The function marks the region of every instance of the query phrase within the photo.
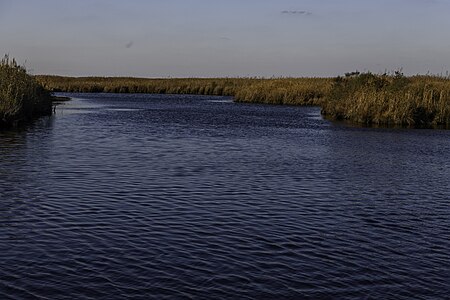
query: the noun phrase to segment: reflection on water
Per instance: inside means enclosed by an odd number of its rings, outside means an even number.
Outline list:
[[[74,100],[58,106],[55,116],[39,120],[32,126],[17,132],[0,132],[0,298],[75,299],[170,298],[250,299],[357,298],[445,298],[449,289],[447,280],[450,267],[448,226],[450,222],[449,199],[450,165],[450,132],[437,130],[374,129],[347,127],[322,120],[318,108],[236,104],[224,97],[141,95],[78,94]]]

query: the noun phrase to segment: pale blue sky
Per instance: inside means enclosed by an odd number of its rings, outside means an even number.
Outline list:
[[[157,77],[264,76],[333,76],[354,70],[380,72],[402,68],[406,74],[443,73],[450,69],[450,0],[146,0],[0,0],[0,55],[8,53],[17,58],[34,74],[55,74],[76,76],[89,75]]]

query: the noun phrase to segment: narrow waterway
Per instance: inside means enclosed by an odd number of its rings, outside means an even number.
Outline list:
[[[450,131],[440,130],[356,128],[332,123],[321,118],[319,108],[238,104],[225,97],[170,95],[67,94],[74,100],[58,106],[55,116],[40,119],[25,130],[0,132],[0,299],[321,299],[325,298],[428,299],[449,297],[450,287]]]

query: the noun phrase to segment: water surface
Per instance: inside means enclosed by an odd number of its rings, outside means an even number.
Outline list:
[[[448,297],[450,268],[450,131],[430,130],[354,128],[331,123],[322,119],[318,108],[237,104],[225,97],[168,95],[68,94],[75,99],[59,106],[54,117],[40,119],[25,130],[0,133],[0,299],[339,299],[354,298],[431,299]]]

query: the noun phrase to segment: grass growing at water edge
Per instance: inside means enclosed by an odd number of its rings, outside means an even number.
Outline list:
[[[399,71],[392,75],[377,75],[370,73],[358,74],[353,76],[341,77],[336,78],[328,95],[322,106],[322,113],[329,118],[339,120],[347,120],[357,123],[366,124],[399,125],[419,127],[426,127],[432,125],[450,125],[450,80],[441,77],[425,76],[404,77]]]
[[[44,115],[48,115],[52,113],[52,105],[50,93],[45,90],[36,80],[35,78],[27,74],[25,68],[17,64],[15,60],[5,56],[0,62],[0,127],[7,127],[19,124],[30,120],[38,116]]]
[[[102,77],[84,77],[76,78],[56,76],[36,76],[37,80],[46,88],[52,91],[73,92],[98,92],[184,94],[217,95],[233,96],[236,102],[299,105],[315,105],[321,107],[323,115],[332,120],[347,120],[359,124],[395,125],[421,127],[439,125],[450,126],[450,79],[434,76],[420,76],[406,77],[399,72],[391,74],[354,73],[348,73],[345,77],[329,78],[283,78],[269,79],[247,78],[200,78],[154,79],[117,77],[112,78]]]
[[[236,102],[301,105],[319,105],[326,95],[331,87],[332,79],[328,78],[284,78],[270,79],[248,78],[191,78],[157,79],[115,77],[111,78],[105,77],[80,77],[76,78],[70,77],[42,75],[35,77],[43,86],[52,91],[59,92],[102,92],[125,93],[147,93],[170,94],[188,94],[234,96]]]

